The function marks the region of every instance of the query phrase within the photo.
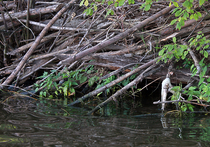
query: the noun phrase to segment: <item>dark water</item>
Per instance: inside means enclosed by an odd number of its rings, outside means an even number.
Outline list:
[[[164,117],[160,115],[152,115],[128,116],[122,115],[106,117],[94,116],[85,116],[86,110],[73,108],[64,110],[63,108],[57,108],[55,109],[51,107],[51,112],[46,105],[37,105],[33,108],[34,103],[24,103],[17,107],[11,107],[11,105],[4,105],[0,110],[0,146],[23,146],[40,147],[44,146],[55,147],[130,147],[196,147],[210,147],[210,116],[203,114],[191,114],[182,118],[171,116]],[[59,111],[68,112],[68,116],[60,116]],[[24,108],[24,104],[28,105]]]

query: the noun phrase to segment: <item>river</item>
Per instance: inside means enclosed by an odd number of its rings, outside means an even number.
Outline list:
[[[5,105],[0,105],[0,146],[14,146],[47,147],[125,147],[200,147],[210,147],[210,116],[207,114],[190,114],[180,117],[181,116],[167,115],[165,116],[160,113],[155,113],[136,115],[123,115],[123,114],[107,116],[86,116],[87,111],[85,109],[75,108],[64,108],[56,107],[48,103],[40,103],[34,102],[30,103],[26,102],[16,101],[16,104],[20,102],[19,106],[13,106],[9,103]],[[155,110],[155,107],[150,108]],[[27,107],[23,107],[26,105],[27,103]]]

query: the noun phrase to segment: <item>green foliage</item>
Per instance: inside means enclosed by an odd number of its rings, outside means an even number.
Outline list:
[[[169,44],[164,46],[159,52],[159,56],[161,56],[161,59],[159,60],[163,60],[166,64],[166,62],[174,57],[178,60],[177,61],[181,59],[184,60],[188,54],[188,52],[189,52],[187,48],[189,48],[185,45],[182,45],[176,44],[176,39],[174,36],[173,40],[174,44]]]
[[[185,0],[182,4],[183,7],[180,6],[178,2],[176,2],[173,0],[171,0],[170,4],[168,5],[171,6],[172,4],[176,7],[173,11],[172,14],[174,14],[176,18],[177,19],[175,19],[171,21],[171,25],[175,24],[176,22],[176,28],[180,30],[182,26],[184,26],[186,20],[193,19],[195,19],[197,21],[202,15],[201,13],[196,11],[193,6],[193,2],[196,0]],[[141,5],[140,9],[144,8],[145,11],[151,10],[150,9],[153,2],[153,0],[145,0],[145,3]],[[206,0],[199,0],[199,6],[202,6]]]
[[[201,13],[196,11],[193,6],[193,2],[196,0],[185,0],[184,2],[180,3],[182,5],[178,5],[180,4],[174,0],[171,0],[171,1],[169,4],[170,7],[172,4],[176,7],[173,11],[172,14],[174,14],[176,18],[177,19],[175,19],[171,21],[171,25],[175,24],[176,22],[176,29],[178,29],[180,30],[182,26],[184,26],[186,20],[193,19],[197,20],[202,17],[202,15]],[[107,0],[109,1],[102,0],[98,0],[92,2],[93,3],[88,3],[91,1],[86,0],[82,0],[80,3],[80,6],[84,6],[83,5],[87,7],[84,11],[85,14],[88,15],[92,15],[94,11],[97,11],[97,5],[107,3],[110,7],[110,8],[106,10],[106,17],[109,15],[114,15],[113,7],[111,6],[118,7],[122,6],[127,3],[129,4],[133,4],[136,2],[133,0],[127,0],[129,1],[123,0]],[[145,0],[145,1],[140,7],[140,9],[144,9],[145,11],[149,11],[151,7],[153,2],[159,0]],[[199,6],[201,7],[204,3],[204,2],[208,0],[199,0]]]
[[[121,82],[119,83],[115,86],[114,86],[111,88],[106,89],[106,94],[109,94],[111,91],[111,89],[113,93],[117,88],[117,86],[122,87],[126,86],[128,84],[135,78],[137,74],[133,74],[133,75],[127,78]],[[116,79],[116,76],[113,75],[113,76],[108,77],[110,78],[104,79],[98,82],[96,89],[100,88],[113,81]],[[103,93],[102,92],[97,95],[98,96],[99,96]]]
[[[38,79],[41,79],[46,78],[43,82],[39,84],[35,84],[36,89],[34,90],[37,91],[41,88],[41,87],[45,89],[39,93],[40,97],[46,97],[50,99],[51,99],[60,95],[63,95],[64,98],[67,98],[73,95],[75,95],[75,89],[74,87],[87,81],[87,76],[85,76],[85,73],[89,74],[93,72],[93,66],[88,66],[84,71],[83,69],[72,71],[67,71],[65,68],[64,72],[60,72],[56,73],[55,69],[51,71],[50,75],[48,75],[48,72],[44,72],[42,76],[38,77]],[[98,78],[95,76],[88,80],[89,85],[91,86]],[[59,79],[59,81],[55,81],[58,79]]]
[[[99,82],[96,87],[96,89],[100,88],[111,82],[117,78],[113,75],[114,76],[111,76],[106,79],[104,79],[100,81]],[[109,94],[111,89],[109,88],[107,89],[106,90],[106,94]],[[103,93],[101,92],[96,95],[99,96]],[[112,87],[113,91],[115,88],[116,87]]]
[[[152,0],[146,0],[145,3],[142,4],[140,8],[141,10],[143,7],[145,11],[151,10],[150,9],[153,2]],[[155,0],[157,1],[159,0]]]
[[[201,67],[201,71],[199,74],[199,78],[200,80],[197,86],[191,87],[183,92],[188,96],[188,100],[192,100],[193,96],[196,96],[207,101],[210,101],[210,90],[209,86],[210,78],[206,78],[206,73],[209,66],[206,63],[205,59],[208,58],[208,51],[210,40],[206,39],[206,37],[200,31],[197,36],[189,40],[189,45],[178,44],[175,37],[172,39],[173,43],[165,45],[159,52],[159,56],[161,56],[161,61],[167,62],[173,58],[177,61],[183,61],[183,67],[190,68],[193,76],[197,75],[197,68],[194,64],[192,60],[189,61],[187,56],[190,50],[188,49],[196,49],[203,57],[199,64]],[[186,0],[182,2],[173,0],[170,0],[169,6],[172,6],[172,3],[175,7],[172,13],[176,18],[170,22],[171,25],[176,25],[176,29],[181,29],[185,25],[185,21],[192,19],[197,20],[202,17],[201,13],[197,11],[193,5],[196,0]],[[109,1],[101,0],[97,0],[90,4],[88,0],[81,0],[80,6],[84,5],[88,8],[84,11],[88,15],[92,15],[97,9],[97,5],[106,3],[109,5],[109,9],[106,10],[106,17],[115,13],[113,10],[113,6],[116,7],[122,6],[126,3],[130,4],[134,4],[136,2],[133,0],[127,0],[129,1],[121,0],[107,0]],[[149,11],[151,7],[153,2],[159,0],[145,0],[143,4],[141,5],[140,9],[144,9],[145,11]],[[181,109],[184,111],[188,110],[193,110],[193,106],[189,104],[180,104]],[[98,82],[97,88],[98,88],[113,80],[111,76],[110,78],[103,80],[99,83]],[[181,87],[176,87],[177,92],[172,97],[172,99],[177,99],[180,94]],[[132,80],[128,78],[117,85],[121,85],[125,86]],[[93,77],[88,81],[89,85],[93,85],[98,78],[97,77]],[[208,0],[199,0],[199,5],[200,7]]]
[[[195,0],[185,0],[182,4],[183,7],[180,7],[177,2],[173,2],[174,6],[177,7],[173,10],[172,14],[174,14],[176,18],[177,19],[175,19],[171,21],[171,25],[175,24],[176,22],[176,28],[180,30],[182,26],[184,26],[186,20],[191,19],[195,19],[197,21],[201,16],[202,18],[202,14],[200,12],[196,12],[193,7],[193,1]],[[206,1],[204,0],[203,2],[199,1],[200,6]],[[170,4],[169,7],[171,4],[170,2]]]
[[[200,80],[197,86],[191,86],[188,90],[184,90],[184,92],[182,92],[188,96],[188,101],[191,101],[193,98],[193,96],[205,101],[209,102],[210,100],[210,78],[206,77],[207,68],[210,66],[206,64],[205,59],[208,58],[208,53],[206,49],[210,48],[209,47],[210,40],[206,39],[206,38],[200,31],[197,36],[195,38],[191,38],[189,41],[189,45],[190,46],[177,44],[176,38],[173,38],[173,44],[169,44],[164,46],[163,47],[159,52],[159,56],[161,56],[161,60],[165,62],[175,57],[176,61],[184,60],[183,64],[187,64],[187,66],[191,68],[192,76],[195,76],[197,73],[197,68],[192,61],[185,60],[189,52],[189,49],[195,48],[203,57],[201,61],[200,60],[199,65],[201,69],[199,74],[199,78]],[[172,100],[178,100],[180,96],[181,88],[181,86],[174,86],[172,90],[176,92],[172,95]],[[179,105],[182,111],[190,110],[193,111],[193,107],[191,104],[179,103]],[[199,100],[198,103],[200,103]]]

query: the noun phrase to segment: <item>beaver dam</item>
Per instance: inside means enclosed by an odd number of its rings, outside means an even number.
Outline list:
[[[98,105],[88,113],[91,114],[101,108],[108,103],[112,101],[118,102],[122,98],[124,94],[128,94],[132,97],[137,95],[140,97],[143,90],[153,83],[163,83],[155,86],[162,92],[159,96],[160,101],[153,102],[156,104],[161,104],[164,111],[165,103],[172,103],[176,104],[176,109],[184,111],[197,109],[208,111],[210,96],[209,58],[210,44],[209,36],[210,34],[210,2],[198,0],[173,2],[167,1],[159,1],[155,2],[149,1],[106,1],[108,2],[95,1],[91,2],[87,0],[80,1],[74,0],[69,1],[63,0],[39,0],[41,1],[30,0],[22,2],[15,0],[13,1],[1,1],[0,6],[1,14],[0,19],[1,41],[0,45],[1,49],[0,63],[1,89],[21,93],[25,92],[32,97],[39,97],[49,99],[64,99],[65,103],[69,105],[76,105],[80,104],[87,105],[94,98],[98,98]],[[99,99],[102,95],[106,95],[106,99]],[[141,82],[145,79],[149,80],[149,83]],[[169,91],[172,94],[168,96]],[[170,101],[166,100],[169,97]]]

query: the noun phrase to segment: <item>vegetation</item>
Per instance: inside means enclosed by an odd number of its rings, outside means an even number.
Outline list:
[[[185,82],[182,77],[178,79],[179,83],[171,89],[172,93],[171,100],[172,103],[178,103],[179,108],[183,111],[189,110],[194,111],[195,105],[207,107],[210,100],[210,78],[208,74],[209,66],[209,32],[207,27],[209,16],[209,6],[207,0],[183,0],[177,1],[173,0],[161,2],[159,1],[146,0],[142,3],[132,0],[107,0],[109,1],[99,0],[93,1],[83,0],[78,3],[81,7],[67,11],[74,4],[73,0],[61,9],[53,9],[51,13],[57,13],[48,22],[44,29],[35,33],[29,28],[29,20],[32,25],[37,24],[27,18],[28,20],[23,20],[16,15],[10,15],[5,7],[5,11],[7,14],[1,21],[6,24],[12,18],[17,20],[26,30],[27,34],[21,36],[19,42],[23,42],[21,47],[17,41],[17,34],[13,32],[11,35],[3,34],[2,41],[3,52],[1,74],[6,77],[8,73],[10,74],[1,84],[2,87],[8,86],[12,81],[14,85],[20,85],[29,79],[33,79],[38,70],[44,74],[35,78],[35,93],[38,93],[41,98],[56,99],[64,98],[64,104],[75,105],[95,96],[101,96],[104,94],[109,97],[104,100],[92,110],[89,114],[96,111],[104,106],[111,101],[118,102],[117,98],[128,90],[133,94],[144,90],[136,85],[147,77],[152,75],[155,82],[155,74],[162,70],[166,72],[161,75],[161,81],[169,73],[183,70],[182,76],[187,77]],[[8,60],[8,56],[17,57],[16,61],[19,61],[19,55],[29,47],[29,49],[21,59],[19,63]],[[77,91],[89,87],[88,91],[84,92],[83,96],[77,99]],[[76,18],[80,23],[74,27],[65,26],[69,22],[73,22]],[[59,18],[63,21],[62,26],[55,26],[51,27]],[[7,25],[1,26],[6,30],[11,30],[15,31],[14,23],[10,29]],[[33,42],[25,41],[28,40],[40,32],[39,36]],[[6,40],[11,37],[16,41],[13,44]],[[67,20],[60,17],[66,12]],[[9,47],[18,48],[8,52]],[[26,66],[26,72],[22,73],[20,71]],[[50,32],[49,28],[59,30]],[[48,46],[44,49],[40,43]],[[43,37],[48,31],[48,35],[45,39]],[[45,11],[42,16],[48,17]],[[30,90],[31,86],[24,89]],[[26,21],[27,25],[21,23]],[[160,10],[157,6],[163,7]],[[192,24],[197,24],[194,26],[189,26]],[[116,52],[115,47],[119,47]],[[136,21],[139,15],[140,19]],[[89,24],[83,25],[89,21]]]

